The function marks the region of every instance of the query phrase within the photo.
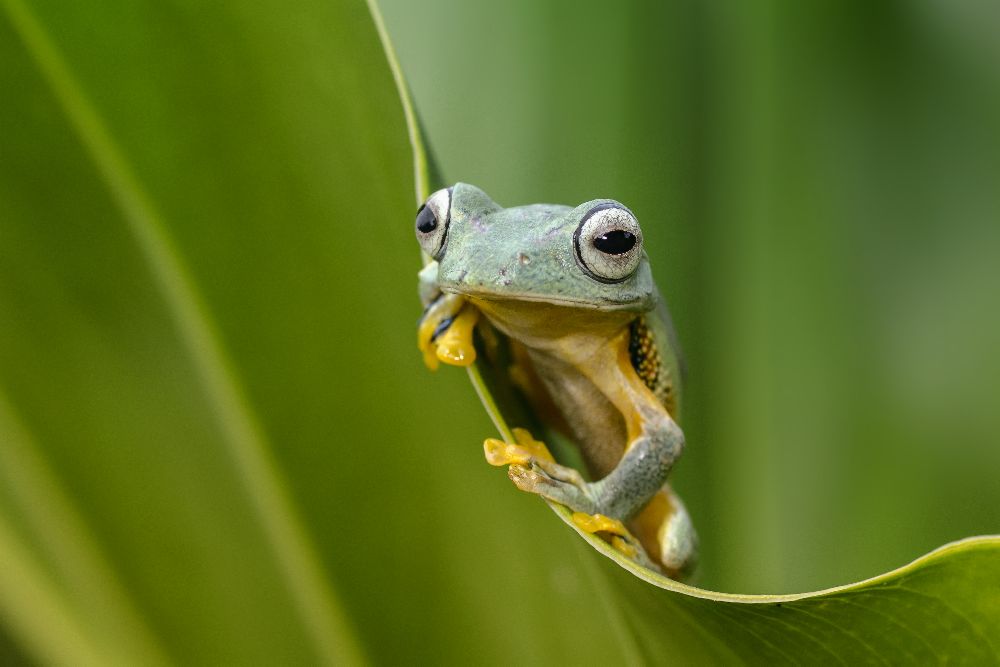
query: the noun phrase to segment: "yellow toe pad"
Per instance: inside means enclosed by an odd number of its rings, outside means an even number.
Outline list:
[[[517,444],[508,443],[491,437],[484,442],[484,452],[488,463],[495,466],[500,466],[512,464],[527,465],[533,460],[541,460],[554,462],[554,458],[543,443],[534,439],[532,435],[525,429],[515,427],[512,431]]]
[[[439,325],[448,317],[449,308],[457,304],[441,300],[439,305],[432,306],[418,328],[418,347],[422,353],[426,365],[432,370],[436,370],[439,362],[460,366],[468,366],[475,362],[476,353],[473,341],[473,331],[479,318],[479,311],[473,306],[467,303],[457,302],[459,309],[452,322],[438,338],[434,338],[434,333]]]
[[[479,311],[471,305],[465,305],[452,324],[436,342],[436,357],[442,362],[453,365],[462,366],[468,366],[475,362],[476,354],[473,342],[473,331],[479,317]]]
[[[574,524],[583,531],[591,534],[604,533],[610,535],[610,542],[615,549],[630,558],[635,557],[637,550],[633,544],[636,540],[620,520],[611,518],[601,514],[592,515],[580,512],[575,512],[572,517]]]

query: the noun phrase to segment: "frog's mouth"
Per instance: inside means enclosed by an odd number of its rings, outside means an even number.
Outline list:
[[[461,289],[447,286],[440,286],[443,292],[465,296],[476,302],[482,301],[496,304],[500,307],[514,307],[519,303],[523,303],[605,311],[642,311],[647,310],[641,299],[628,302],[597,302],[565,296],[543,295],[530,293],[506,292],[501,294],[482,288],[471,288],[465,285]],[[489,310],[489,305],[484,309]]]
[[[541,345],[541,341],[560,339],[577,334],[596,334],[603,338],[614,335],[638,314],[636,307],[629,308],[619,304],[604,306],[587,301],[514,294],[499,296],[491,294],[479,295],[469,292],[463,292],[468,302],[502,332],[522,342],[534,341],[533,346]]]

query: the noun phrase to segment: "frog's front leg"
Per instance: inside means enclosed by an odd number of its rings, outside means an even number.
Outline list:
[[[618,465],[605,477],[591,485],[591,491],[596,498],[601,513],[623,520],[631,519],[656,495],[665,484],[670,471],[683,450],[684,436],[680,428],[664,410],[648,410],[642,425],[642,433],[630,443]]]
[[[633,536],[621,521],[596,513],[596,505],[588,494],[586,482],[577,470],[556,463],[548,450],[542,442],[535,440],[527,430],[515,427],[512,431],[516,443],[509,443],[493,438],[487,439],[484,444],[485,455],[490,464],[498,466],[509,465],[508,475],[519,488],[554,500],[577,510],[573,517],[574,523],[586,532],[606,534],[616,549],[647,567],[656,568],[647,557],[640,541]]]
[[[438,276],[439,264],[435,261],[430,261],[418,274],[418,291],[421,302],[425,309],[440,296],[442,293],[438,286]]]
[[[472,333],[480,313],[460,295],[441,292],[437,285],[437,262],[431,262],[418,274],[420,299],[426,305],[418,326],[418,349],[422,352],[425,363],[431,370],[435,370],[440,362],[467,367],[475,361],[475,350],[472,339]]]
[[[643,433],[632,442],[616,467],[606,476],[600,480],[588,483],[573,469],[535,459],[526,462],[511,461],[509,476],[521,490],[537,494],[564,505],[577,512],[602,515],[622,521],[630,519],[642,509],[664,485],[671,469],[682,449],[684,440],[681,430],[669,416],[662,414],[643,423]]]

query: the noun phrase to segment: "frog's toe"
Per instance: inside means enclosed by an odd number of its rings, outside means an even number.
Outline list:
[[[587,533],[599,535],[607,539],[616,550],[646,567],[655,570],[660,569],[650,560],[641,543],[626,527],[622,521],[600,514],[590,514],[582,512],[574,512],[572,519],[574,524],[581,530]]]
[[[529,465],[512,464],[508,470],[508,475],[511,480],[520,490],[548,497],[552,494],[556,494],[559,487],[559,482]]]
[[[550,460],[540,459],[535,459],[533,462],[537,467],[550,477],[554,479],[579,488],[582,490],[587,486],[587,482],[576,469],[566,466],[561,465]]]
[[[556,463],[545,444],[535,439],[527,429],[515,428],[511,431],[517,443],[509,443],[491,437],[484,442],[485,457],[490,464],[496,466],[509,465],[508,475],[519,489],[539,495],[579,511],[591,509],[595,506],[589,495],[586,482],[577,470]]]
[[[583,531],[591,534],[602,533],[624,537],[632,537],[622,521],[607,516],[599,513],[591,514],[580,512],[575,512],[572,517],[573,523]]]
[[[465,305],[452,322],[444,325],[432,338],[432,343],[436,350],[437,360],[451,365],[464,366],[470,366],[476,360],[476,352],[473,340],[473,332],[479,317],[479,310],[470,305]]]
[[[575,512],[572,517],[573,523],[584,532],[592,534],[600,534],[608,538],[618,551],[629,557],[634,557],[637,552],[638,539],[634,538],[622,522],[599,513],[595,514],[589,514],[581,512]]]
[[[493,438],[487,438],[484,443],[484,452],[486,460],[490,465],[497,466],[510,465],[514,464],[521,465],[530,465],[532,458],[530,451],[518,445],[507,443],[501,440]]]
[[[548,475],[537,463],[529,466],[517,464],[511,465],[508,471],[509,477],[520,490],[539,495],[557,503],[564,505],[575,511],[592,512],[596,511],[596,505],[583,487],[554,478]]]
[[[436,352],[435,339],[450,327],[455,317],[463,304],[463,300],[450,295],[438,294],[426,307],[418,324],[417,335],[417,345],[423,357],[426,366],[432,370],[436,370],[439,364]]]
[[[425,363],[431,370],[436,370],[440,361],[451,365],[470,366],[475,360],[475,348],[473,342],[473,331],[479,316],[478,310],[466,303],[462,296],[451,294],[443,294],[429,304],[424,313],[418,326],[418,349],[422,352]]]
[[[522,428],[515,428],[511,430],[517,444],[509,443],[491,437],[484,442],[484,451],[487,461],[492,465],[498,466],[515,464],[527,466],[534,462],[550,462],[554,463],[554,459],[543,442],[534,439],[530,432]]]

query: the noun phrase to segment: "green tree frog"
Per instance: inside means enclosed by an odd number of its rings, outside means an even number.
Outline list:
[[[697,540],[685,507],[665,483],[685,440],[676,420],[680,404],[680,360],[669,316],[652,278],[639,224],[631,211],[616,200],[596,199],[574,207],[544,204],[502,208],[475,186],[460,183],[432,194],[417,213],[415,228],[420,247],[432,259],[419,274],[419,289],[425,310],[418,329],[418,345],[428,366],[435,369],[439,362],[467,366],[475,361],[474,326],[500,332],[510,340],[513,377],[546,426],[564,434],[580,448],[586,472],[555,462],[547,448],[522,429],[514,429],[515,443],[487,438],[484,447],[488,463],[506,466],[515,486],[571,508],[577,527],[603,536],[622,552],[675,578],[687,574],[694,562]]]

